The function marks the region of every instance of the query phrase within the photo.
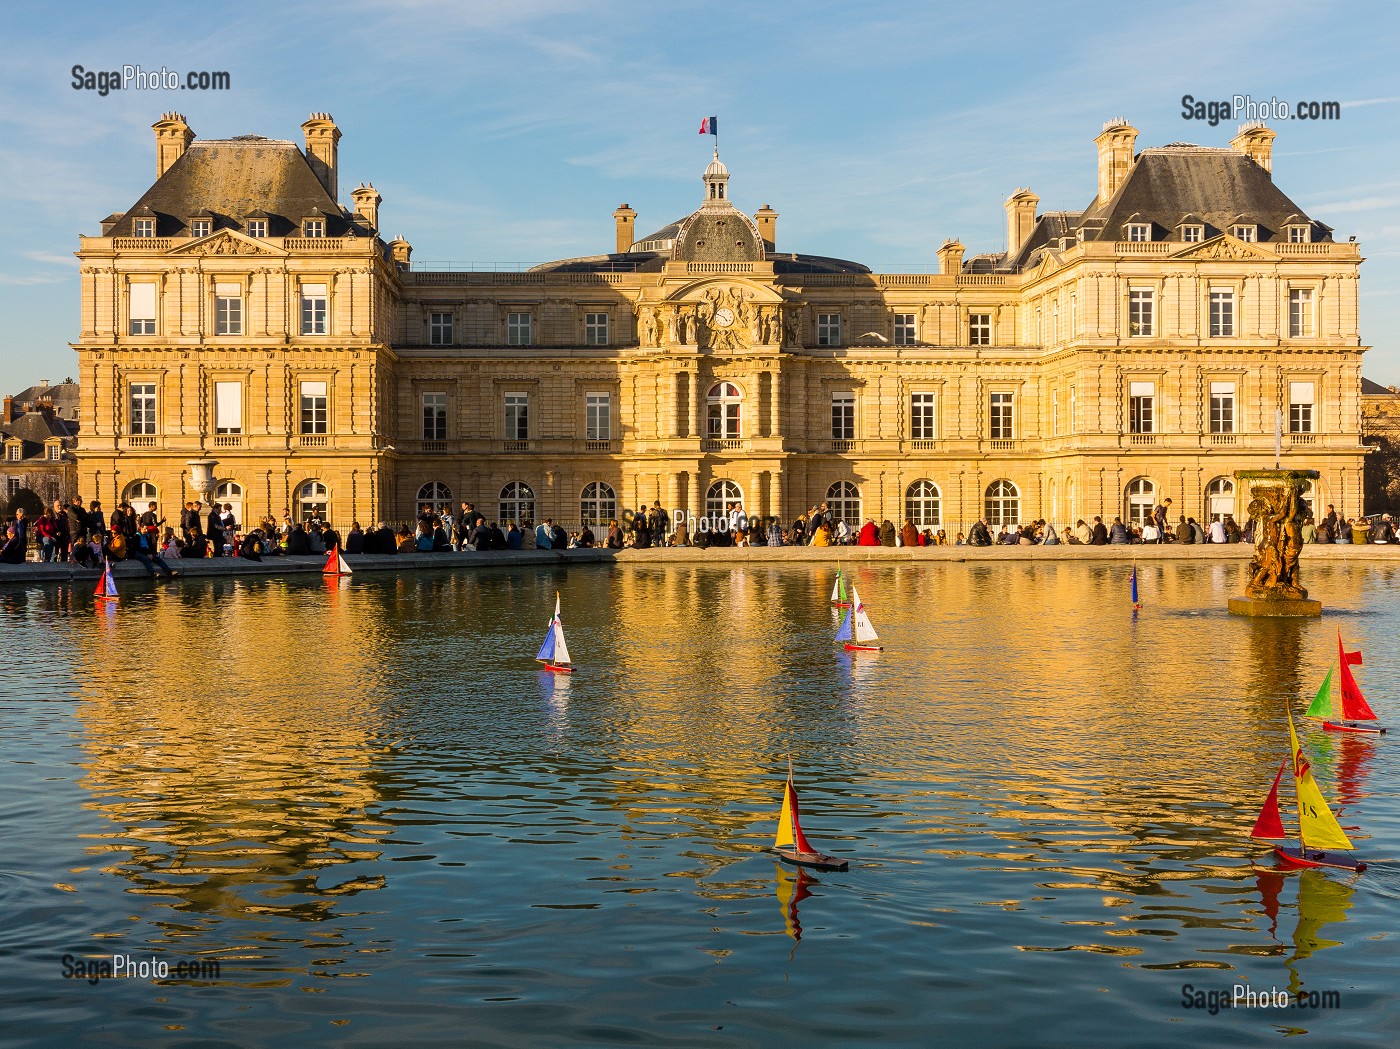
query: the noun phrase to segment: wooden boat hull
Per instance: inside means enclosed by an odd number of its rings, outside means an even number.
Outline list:
[[[776,854],[784,861],[797,866],[830,871],[843,871],[848,870],[849,865],[848,861],[816,852],[800,852],[788,849],[775,849]]]
[[[1365,863],[1345,855],[1317,850],[1304,851],[1296,847],[1279,845],[1274,847],[1275,852],[1283,862],[1291,866],[1305,868],[1325,867],[1356,872],[1362,872],[1367,868]]]
[[[1352,724],[1324,721],[1322,726],[1325,730],[1335,732],[1345,732],[1365,734],[1385,734],[1386,728],[1378,726],[1360,726]]]
[[[864,652],[876,652],[883,651],[883,648],[878,646],[868,646],[845,643],[844,647],[846,651],[851,652],[863,651]]]

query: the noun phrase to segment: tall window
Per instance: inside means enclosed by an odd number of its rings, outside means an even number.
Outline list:
[[[586,440],[611,441],[611,397],[609,392],[593,392],[585,394],[585,405],[586,415],[585,420]]]
[[[133,229],[134,236],[146,238],[151,238],[155,236],[155,218],[138,218],[134,220]]]
[[[1291,289],[1289,295],[1289,337],[1299,338],[1314,336],[1313,308],[1313,294],[1311,289]]]
[[[1218,477],[1210,482],[1205,490],[1206,513],[1209,521],[1220,520],[1227,515],[1233,515],[1235,510],[1235,491],[1233,479],[1226,477]]]
[[[129,334],[134,336],[147,335],[154,335],[156,331],[156,285],[150,282],[132,283],[129,287]]]
[[[298,488],[297,503],[300,519],[304,521],[314,516],[326,518],[328,510],[328,489],[322,482],[312,480],[305,483]]]
[[[740,437],[741,429],[741,396],[737,387],[730,382],[720,382],[712,385],[707,395],[707,404],[708,436],[712,439],[736,439]]]
[[[453,315],[449,312],[431,312],[429,326],[429,339],[430,345],[441,346],[453,345]]]
[[[1212,289],[1209,294],[1209,332],[1211,337],[1232,337],[1234,333],[1234,290]]]
[[[513,312],[507,314],[507,344],[514,346],[527,346],[532,345],[532,315],[527,312]]]
[[[1019,491],[1010,480],[1001,479],[992,482],[986,489],[984,503],[984,515],[988,524],[994,528],[1019,522]]]
[[[528,393],[505,393],[504,398],[504,436],[506,440],[525,440],[529,438],[529,424]]]
[[[842,346],[841,317],[840,313],[818,313],[817,318],[817,346]]]
[[[902,346],[913,345],[917,342],[917,335],[916,314],[909,313],[907,314],[895,314],[893,321],[894,344]]]
[[[725,479],[716,481],[707,489],[705,504],[706,514],[712,528],[717,527],[720,520],[727,520],[727,514],[730,506],[737,506],[740,510],[744,509],[743,491],[735,481]]]
[[[1142,289],[1129,290],[1129,335],[1136,337],[1152,336],[1154,331],[1153,291]]]
[[[327,285],[319,283],[303,283],[301,287],[301,335],[323,335],[327,333]]]
[[[442,441],[447,439],[447,417],[448,413],[447,394],[443,392],[424,392],[422,396],[422,439],[426,441]]]
[[[836,392],[832,394],[831,413],[831,435],[833,440],[853,440],[855,436],[855,394],[851,392]]]
[[[1069,316],[1069,334],[1071,338],[1075,337],[1078,332],[1077,301],[1077,294],[1072,293],[1070,297]]]
[[[23,457],[23,446],[22,441],[8,444],[6,451],[7,461],[14,462],[22,461]]]
[[[603,482],[592,482],[584,487],[580,501],[580,524],[596,531],[607,527],[609,521],[617,516],[617,503],[614,488]]]
[[[214,493],[214,501],[219,504],[231,506],[235,522],[241,530],[246,529],[243,511],[243,490],[241,485],[231,480],[227,480],[218,484]]]
[[[426,504],[434,512],[439,514],[452,510],[452,492],[445,483],[438,481],[431,481],[421,486],[418,491],[416,504],[413,509],[416,513]]]
[[[609,315],[605,312],[590,312],[584,314],[584,340],[586,345],[595,346],[606,346],[610,344]]]
[[[930,480],[919,480],[910,485],[906,491],[905,504],[905,516],[918,528],[938,528],[941,524],[941,494],[937,486]]]
[[[48,460],[53,461],[61,461],[62,457],[62,446],[58,443],[53,443],[48,446],[47,453]]]
[[[1060,342],[1060,324],[1059,303],[1056,301],[1052,303],[1052,341],[1056,343]]]
[[[1068,390],[1068,431],[1072,434],[1076,432],[1077,419],[1076,414],[1077,399],[1076,398],[1076,387],[1072,384]]]
[[[849,481],[838,481],[829,486],[825,498],[833,521],[845,521],[852,529],[859,528],[862,518],[862,504],[860,490],[855,484]]]
[[[506,484],[501,490],[499,496],[499,520],[504,521],[513,521],[519,524],[523,522],[533,522],[535,518],[535,496],[531,487],[526,483],[517,481]]]
[[[1129,388],[1129,413],[1130,433],[1139,434],[1154,434],[1155,383],[1148,381],[1132,381]]]
[[[215,400],[215,434],[233,435],[242,433],[242,399],[243,384],[238,381],[219,381],[214,384]]]
[[[130,426],[129,433],[133,435],[154,435],[157,431],[157,410],[156,387],[155,383],[133,383],[130,387]]]
[[[1210,432],[1214,434],[1230,434],[1235,432],[1235,383],[1231,381],[1212,381],[1210,385]]]
[[[1051,436],[1060,436],[1060,396],[1058,388],[1051,391]]]
[[[1155,484],[1147,478],[1137,478],[1128,485],[1126,493],[1126,517],[1130,524],[1141,526],[1151,517],[1156,501]]]
[[[328,390],[327,382],[323,380],[302,380],[300,384],[300,433],[304,435],[319,435],[328,433]]]
[[[936,395],[931,392],[916,392],[911,395],[911,440],[934,440],[936,436]]]
[[[968,316],[969,332],[969,345],[991,345],[991,315],[984,313],[973,313]]]
[[[1014,440],[1014,395],[1010,392],[994,392],[990,394],[989,411],[989,434],[991,440]]]
[[[216,283],[215,288],[215,335],[242,335],[242,320],[243,314],[242,285],[233,283]]]
[[[1311,381],[1290,381],[1289,386],[1289,433],[1314,433],[1315,382]]]

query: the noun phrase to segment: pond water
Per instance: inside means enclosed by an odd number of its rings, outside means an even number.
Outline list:
[[[1249,621],[1222,611],[1244,582],[1242,564],[1142,566],[1142,610],[1134,613],[1122,564],[880,564],[851,569],[886,650],[852,657],[835,645],[830,565],[651,567],[635,564],[410,576],[128,584],[116,609],[95,610],[88,588],[0,589],[0,832],[0,961],[7,1038],[18,1044],[190,1045],[767,1046],[778,1044],[1236,1046],[1301,1034],[1313,1045],[1400,1044],[1395,937],[1400,930],[1400,765],[1389,737],[1339,737],[1298,722],[1318,779],[1371,868],[1363,874],[1281,872],[1247,833],[1287,746],[1285,702],[1299,715],[1336,654],[1337,629],[1365,653],[1359,680],[1382,719],[1399,725],[1396,573],[1388,567],[1318,566],[1306,581],[1328,610],[1320,621]],[[851,868],[799,879],[768,853],[790,756],[809,838]],[[1334,1009],[1187,1009],[1182,986],[1228,995],[1233,986],[1339,994]],[[66,979],[74,959],[220,963],[193,979]],[[559,591],[575,675],[547,675],[532,660]]]

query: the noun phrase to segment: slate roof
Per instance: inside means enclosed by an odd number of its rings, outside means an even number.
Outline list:
[[[293,142],[246,136],[228,140],[195,140],[133,206],[116,221],[108,236],[122,237],[133,236],[133,219],[140,213],[155,215],[157,237],[188,236],[190,217],[213,216],[213,229],[242,227],[244,219],[255,212],[267,212],[269,237],[296,235],[303,219],[324,213],[327,221],[326,236],[374,236],[354,215],[335,201],[314,173],[301,150]]]
[[[79,385],[75,382],[67,380],[58,384],[32,386],[14,395],[11,400],[15,406],[33,404],[46,399],[52,402],[57,415],[64,420],[73,421],[79,404]]]
[[[1362,396],[1384,396],[1393,397],[1400,396],[1395,390],[1391,388],[1363,377],[1361,380],[1361,392]]]
[[[29,445],[35,446],[32,450],[27,449],[28,455],[43,454],[42,447],[45,441],[53,437],[64,438],[64,447],[72,447],[71,438],[76,435],[71,433],[67,424],[55,417],[51,418],[45,413],[36,411],[26,413],[0,426],[0,433],[5,438],[17,438]]]

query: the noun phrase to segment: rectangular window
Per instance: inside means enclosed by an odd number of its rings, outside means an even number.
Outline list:
[[[302,283],[301,288],[301,335],[327,335],[327,284]]]
[[[911,394],[911,440],[935,440],[936,414],[935,394],[930,392],[921,392]]]
[[[303,236],[307,238],[323,238],[325,234],[325,225],[323,219],[306,220],[303,225]]]
[[[609,315],[604,312],[590,312],[584,314],[584,340],[586,345],[595,346],[608,346],[610,341],[609,322]]]
[[[855,436],[855,394],[851,392],[836,392],[832,394],[831,411],[831,435],[833,440],[853,440]]]
[[[6,450],[8,461],[15,462],[21,461],[22,457],[22,443],[15,443],[7,446]]]
[[[990,396],[990,420],[989,432],[991,440],[1013,440],[1014,434],[1013,394],[1009,392],[992,392]]]
[[[60,461],[62,456],[62,447],[58,444],[52,444],[48,446],[48,459],[51,461]]]
[[[197,238],[208,236],[211,232],[212,223],[210,219],[193,219],[190,223],[191,236]]]
[[[153,282],[133,283],[129,286],[129,334],[136,336],[145,335],[154,335],[156,331],[156,286]]]
[[[606,441],[611,439],[611,398],[608,392],[586,393],[586,440]]]
[[[1132,223],[1127,225],[1127,240],[1131,242],[1143,242],[1150,241],[1150,237],[1151,229],[1150,224],[1142,223]]]
[[[1212,381],[1210,385],[1210,432],[1214,434],[1230,434],[1235,432],[1235,383],[1227,381]]]
[[[235,335],[242,334],[242,286],[238,284],[215,284],[215,335]]]
[[[841,319],[840,313],[818,313],[817,318],[817,346],[842,346]]]
[[[1154,434],[1155,383],[1146,381],[1132,381],[1130,385],[1129,421],[1131,434]]]
[[[265,238],[267,235],[267,221],[264,219],[251,219],[247,221],[247,235],[251,238]]]
[[[532,344],[532,314],[524,312],[512,312],[507,315],[507,344],[514,346],[528,346]]]
[[[1249,225],[1242,224],[1231,227],[1230,233],[1237,239],[1244,242],[1255,242],[1257,239],[1257,227],[1251,224]]]
[[[1289,386],[1289,433],[1314,433],[1315,382],[1311,381],[1290,381]]]
[[[133,232],[135,237],[151,238],[155,236],[155,218],[136,218],[133,224]]]
[[[214,384],[215,394],[215,434],[242,434],[242,395],[243,383],[236,381],[219,381]]]
[[[1312,337],[1314,333],[1313,306],[1313,294],[1311,289],[1291,289],[1289,295],[1289,333],[1292,338]]]
[[[1301,225],[1293,225],[1288,228],[1288,239],[1290,243],[1306,243],[1310,242],[1310,227]]]
[[[130,424],[129,433],[133,435],[153,435],[157,433],[156,398],[156,385],[152,383],[132,383],[129,389],[130,403]]]
[[[447,439],[447,394],[443,392],[424,392],[422,396],[422,438],[426,441],[442,441]]]
[[[504,435],[506,440],[525,440],[529,438],[528,395],[524,393],[505,393],[504,398],[505,422],[505,431]]]
[[[1076,386],[1070,386],[1068,392],[1068,425],[1070,433],[1074,433],[1076,426]]]
[[[328,403],[327,382],[323,380],[319,381],[303,380],[300,384],[300,433],[306,435],[319,435],[328,433]]]
[[[1052,436],[1060,436],[1060,397],[1058,389],[1052,391],[1051,398],[1051,432]]]
[[[1209,332],[1211,337],[1234,337],[1234,290],[1222,290],[1212,289],[1209,294]]]
[[[1204,241],[1204,226],[1197,224],[1188,224],[1181,227],[1182,241],[1188,243],[1195,243]]]
[[[1145,337],[1152,336],[1154,331],[1154,293],[1150,290],[1129,290],[1129,336],[1134,337]]]
[[[7,494],[11,499],[20,491],[23,486],[22,478],[12,476],[7,479]]]
[[[431,345],[440,346],[452,345],[454,336],[453,329],[453,315],[449,312],[436,312],[430,313],[429,330],[429,341]]]
[[[968,322],[969,326],[969,336],[968,341],[969,345],[991,345],[991,315],[981,313],[969,314]]]
[[[916,314],[894,314],[893,327],[894,344],[902,346],[915,345],[917,340]]]

